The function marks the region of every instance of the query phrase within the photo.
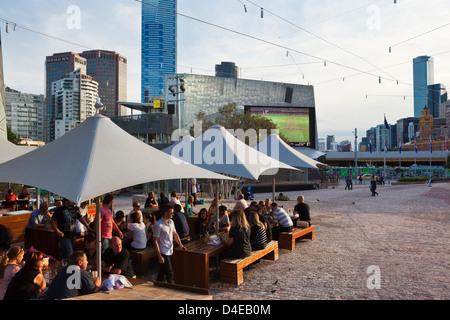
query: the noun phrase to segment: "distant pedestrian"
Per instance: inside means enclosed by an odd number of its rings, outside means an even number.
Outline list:
[[[346,185],[345,190],[352,190],[353,183],[352,182],[352,177],[349,173],[346,177],[345,182],[346,180]]]
[[[378,193],[376,191],[377,186],[377,182],[374,176],[373,176],[371,181],[370,182],[370,191],[372,192],[372,196],[378,195]]]

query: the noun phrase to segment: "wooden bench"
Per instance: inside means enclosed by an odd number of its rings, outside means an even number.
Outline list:
[[[29,219],[31,212],[27,212],[29,213],[15,215],[5,216],[0,217],[0,224],[4,225],[8,232],[10,239],[10,245],[17,243],[25,241],[25,229]]]
[[[314,236],[315,228],[313,224],[312,226],[305,228],[295,228],[290,232],[280,232],[278,241],[280,250],[281,249],[294,250],[295,248],[295,241],[298,239],[309,239],[314,240]]]
[[[141,250],[130,250],[130,255],[134,265],[134,270],[136,274],[141,274],[147,272],[149,269],[151,259],[156,257],[157,256],[156,251],[156,249],[152,246],[145,248]]]
[[[238,259],[230,258],[221,260],[220,262],[221,282],[231,284],[238,285],[243,282],[243,269],[254,262],[262,258],[262,259],[273,260],[273,261],[278,259],[278,241],[270,241],[264,249],[256,251],[251,252],[250,256],[244,258]]]

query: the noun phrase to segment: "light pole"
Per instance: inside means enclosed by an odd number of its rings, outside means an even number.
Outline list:
[[[358,169],[357,162],[357,129],[356,127],[354,132],[355,136],[355,182],[356,182],[358,178],[357,167]]]

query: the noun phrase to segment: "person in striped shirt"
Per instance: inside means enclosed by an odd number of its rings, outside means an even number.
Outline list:
[[[292,231],[293,225],[293,224],[292,220],[288,214],[283,208],[279,207],[278,207],[277,203],[273,202],[271,205],[272,212],[273,218],[273,222],[277,223],[278,225],[272,229],[272,237],[274,240],[278,240],[278,234],[281,232],[288,232]]]

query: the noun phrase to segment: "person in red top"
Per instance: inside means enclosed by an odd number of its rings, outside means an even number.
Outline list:
[[[102,249],[102,253],[109,247],[112,237],[112,232],[113,228],[119,235],[120,239],[123,239],[123,234],[115,222],[113,218],[113,214],[111,210],[114,200],[113,196],[110,194],[106,194],[102,202],[102,208],[100,209],[101,219],[101,235]]]
[[[17,200],[17,196],[14,194],[12,189],[8,189],[5,197],[5,201],[12,202]],[[10,203],[9,204],[5,204],[4,208],[15,208],[15,205]]]

